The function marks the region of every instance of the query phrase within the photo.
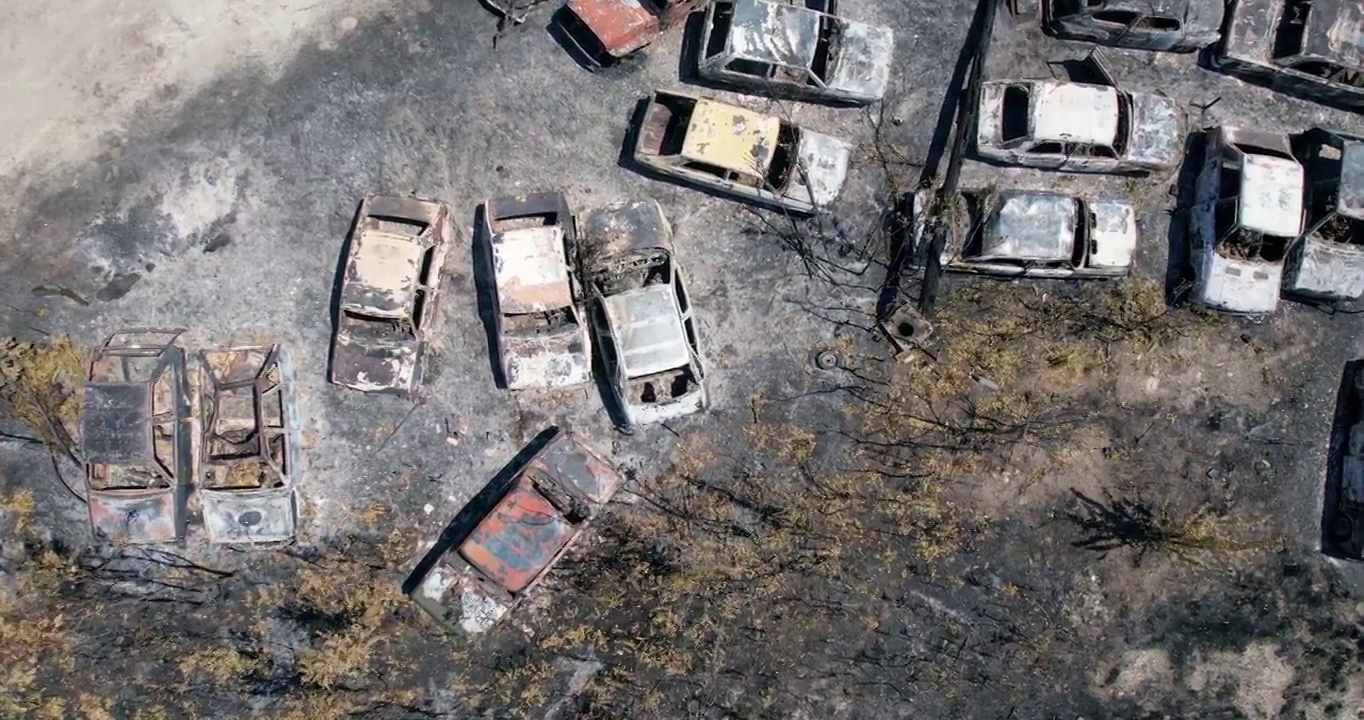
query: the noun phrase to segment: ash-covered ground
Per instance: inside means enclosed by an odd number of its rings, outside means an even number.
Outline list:
[[[34,342],[65,333],[85,346],[124,326],[185,328],[184,345],[286,342],[296,361],[305,450],[299,542],[283,550],[218,550],[194,527],[182,548],[92,548],[84,505],[61,487],[45,447],[14,439],[0,445],[0,488],[5,494],[6,712],[29,717],[571,717],[1356,718],[1364,711],[1358,569],[1317,550],[1328,446],[1344,362],[1361,355],[1359,319],[1286,302],[1262,325],[1164,306],[1171,251],[1180,252],[1178,175],[1140,179],[1064,175],[966,163],[962,186],[1055,187],[1128,196],[1142,208],[1137,291],[946,278],[934,357],[891,363],[870,322],[888,257],[884,213],[920,179],[975,6],[914,0],[848,0],[843,14],[896,29],[894,72],[885,102],[861,111],[701,90],[858,142],[851,180],[829,218],[803,223],[637,174],[621,157],[636,102],[656,88],[679,88],[697,21],[664,35],[642,57],[595,75],[580,68],[545,29],[555,7],[539,6],[524,25],[506,28],[474,0],[317,8],[294,3],[251,6],[252,13],[167,1],[160,17],[106,4],[59,11],[98,14],[127,48],[78,32],[60,55],[21,39],[59,24],[36,4],[13,12],[8,28],[15,82],[44,101],[0,111],[17,140],[4,168],[7,213],[0,217],[0,316],[8,335]],[[495,388],[471,262],[475,207],[490,196],[558,188],[579,211],[623,197],[656,197],[673,224],[710,370],[711,412],[627,435],[612,430],[597,388],[512,394]],[[518,615],[478,641],[444,637],[396,591],[413,557],[524,443],[552,424],[574,429],[631,478],[603,523]],[[448,201],[457,219],[428,398],[423,404],[347,391],[325,382],[337,256],[366,192],[415,193]],[[1286,132],[1317,125],[1364,132],[1359,118],[1253,88],[1198,67],[1195,56],[1104,51],[1120,85],[1177,97],[1195,128],[1228,123]],[[1032,14],[999,14],[987,77],[1049,77],[1089,47],[1043,37]],[[837,348],[844,368],[816,370],[813,353]],[[56,462],[78,493],[80,469]]]

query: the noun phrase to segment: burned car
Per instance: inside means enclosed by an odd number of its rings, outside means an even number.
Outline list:
[[[1190,253],[1194,277],[1191,298],[1196,302],[1227,313],[1257,316],[1270,313],[1277,307],[1287,248],[1301,233],[1303,218],[1304,170],[1292,153],[1290,140],[1284,135],[1220,126],[1208,132],[1205,157],[1196,181],[1194,204],[1190,218],[1191,240]]]
[[[202,351],[198,354],[201,436],[199,494],[205,526],[210,543],[283,543],[295,538],[297,521],[296,486],[300,472],[300,421],[293,393],[293,369],[282,345],[231,347]]]
[[[891,29],[838,18],[834,0],[793,3],[785,0],[714,0],[707,10],[703,35],[703,53],[698,62],[698,72],[703,78],[766,94],[797,99],[838,101],[857,104],[875,102],[883,97],[888,83],[894,39]]]
[[[559,22],[571,44],[575,46],[585,59],[599,67],[628,56],[649,45],[656,36],[685,19],[704,4],[707,0],[569,0],[559,14]]]
[[[440,279],[448,239],[452,233],[448,207],[442,202],[418,198],[369,195],[362,202],[345,261],[331,359],[330,382],[361,391],[412,394],[421,386],[427,348],[437,314]]]
[[[1158,51],[1192,52],[1216,43],[1220,39],[1225,0],[1043,0],[1043,28],[1054,36],[1065,39],[1087,41],[1114,47]]]
[[[80,405],[79,445],[83,461],[89,515],[94,535],[99,540],[122,543],[149,543],[177,541],[184,537],[186,521],[186,492],[192,468],[189,393],[183,350],[174,343],[182,331],[133,329],[111,334],[89,357]]]
[[[976,152],[982,159],[1031,167],[1073,172],[1137,173],[1168,170],[1180,162],[1185,132],[1181,114],[1175,101],[1160,95],[1128,92],[1109,86],[1045,80],[989,81],[982,83],[976,134]]]
[[[489,262],[489,276],[495,279],[496,354],[508,389],[565,387],[585,383],[591,380],[591,343],[579,306],[581,293],[576,276],[573,247],[574,221],[564,196],[559,193],[539,193],[491,199],[484,204],[482,235],[487,245],[485,255]]]
[[[1130,272],[1138,237],[1134,208],[1127,203],[1114,200],[1093,200],[1055,192],[1016,190],[1004,191],[970,190],[962,192],[951,209],[941,263],[943,270],[1011,277],[1078,279],[1099,279],[1123,277]],[[914,198],[914,218],[915,248],[928,249],[926,208],[931,200],[931,191],[920,191]]]
[[[588,291],[594,300],[594,328],[610,387],[626,426],[664,421],[704,410],[709,404],[694,319],[682,276],[675,265],[672,247],[672,231],[656,200],[636,200],[619,202],[588,212],[584,218],[583,264]]]
[[[1306,184],[1304,234],[1292,246],[1286,262],[1283,290],[1287,294],[1330,301],[1359,299],[1364,293],[1364,139],[1317,128],[1302,134],[1296,155],[1305,166]]]
[[[634,161],[661,174],[793,212],[813,214],[834,202],[846,178],[852,147],[845,141],[734,105],[680,93],[657,91],[648,101],[633,152]]]
[[[1213,67],[1244,80],[1309,100],[1353,111],[1364,111],[1364,6],[1356,0],[1232,0],[1229,4],[1226,26],[1221,43],[1214,48],[1211,59]]]
[[[570,434],[558,434],[517,471],[493,506],[458,544],[440,558],[411,589],[411,598],[446,629],[459,634],[484,633],[532,591],[548,570],[559,560],[625,481],[621,473]]]
[[[1332,451],[1333,455],[1323,506],[1322,550],[1328,554],[1356,561],[1364,560],[1364,361],[1356,360],[1346,363],[1333,431]]]

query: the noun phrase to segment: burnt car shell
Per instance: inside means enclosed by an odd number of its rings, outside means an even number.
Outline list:
[[[192,454],[190,445],[188,389],[183,350],[174,344],[181,331],[132,329],[110,335],[88,358],[79,423],[79,444],[84,465],[88,509],[93,533],[98,540],[138,544],[182,540],[185,531],[187,478],[191,472]]]
[[[349,245],[332,348],[330,379],[333,383],[365,392],[412,394],[420,385],[426,346],[436,314],[441,269],[450,228],[448,206],[438,201],[417,198],[370,195],[363,200]]]
[[[1305,144],[1298,156],[1304,164],[1307,178],[1305,203],[1307,215],[1304,232],[1290,252],[1284,275],[1284,292],[1292,295],[1327,300],[1354,300],[1364,295],[1364,138],[1316,128],[1301,134],[1300,141]]]
[[[1345,364],[1331,447],[1335,456],[1328,479],[1323,507],[1322,550],[1330,555],[1354,561],[1364,560],[1364,361],[1354,360]]]
[[[199,352],[202,429],[200,496],[205,527],[210,543],[283,543],[294,539],[297,523],[296,482],[301,469],[300,422],[293,392],[293,367],[282,345],[224,348]]]
[[[1191,52],[1216,43],[1221,37],[1220,31],[1224,14],[1224,0],[1083,0],[1043,0],[1043,26],[1050,34],[1063,39],[1082,40],[1115,47],[1156,51]]]
[[[442,625],[455,632],[484,633],[539,583],[547,570],[557,562],[625,481],[621,473],[568,432],[555,436],[519,469],[493,508],[481,518],[466,538],[418,583],[413,598]]]
[[[1358,112],[1364,111],[1364,7],[1354,0],[1233,0],[1229,3],[1222,41],[1213,48],[1210,61],[1214,67],[1243,80],[1322,104]]]

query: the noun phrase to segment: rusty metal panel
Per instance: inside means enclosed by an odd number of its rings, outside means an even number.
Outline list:
[[[469,563],[512,593],[521,592],[549,567],[578,531],[528,480],[521,478],[489,514],[484,518],[461,546],[460,553]]]
[[[587,27],[611,56],[622,57],[648,44],[660,30],[659,20],[644,7],[639,0],[569,0],[568,7]]]
[[[117,383],[90,383],[85,386],[82,395],[80,430],[81,451],[87,462],[125,464],[135,463],[152,456],[153,450],[150,420],[151,406],[151,390],[147,384]]]
[[[530,466],[538,469],[563,485],[576,490],[598,505],[606,503],[622,485],[624,478],[617,470],[575,437],[562,434],[531,461]]]
[[[108,542],[137,544],[175,541],[183,534],[183,517],[179,509],[181,492],[177,487],[153,490],[127,491],[92,491],[88,493],[88,507],[92,528],[97,539]]]

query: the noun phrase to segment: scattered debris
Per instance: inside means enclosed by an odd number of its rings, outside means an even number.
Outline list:
[[[852,148],[846,141],[790,124],[784,120],[711,99],[657,90],[649,101],[633,151],[633,160],[662,174],[797,213],[814,214],[834,201],[844,184]]]
[[[704,78],[775,96],[811,100],[827,100],[854,103],[873,103],[884,96],[890,73],[895,36],[889,28],[838,18],[835,0],[817,0],[797,3],[784,0],[714,0],[707,9],[703,34],[705,53],[698,61],[698,72]]]
[[[344,270],[331,359],[330,382],[365,392],[387,392],[412,395],[420,388],[431,334],[437,314],[440,280],[448,239],[452,233],[448,207],[442,202],[418,198],[368,195],[361,204]]]

